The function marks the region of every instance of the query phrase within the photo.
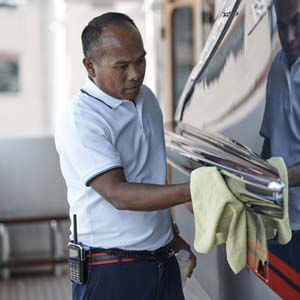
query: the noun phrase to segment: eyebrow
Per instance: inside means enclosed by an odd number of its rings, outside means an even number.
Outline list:
[[[113,64],[114,66],[119,65],[127,64],[131,62],[132,61],[120,60],[118,61],[117,61]],[[142,55],[138,57],[135,61],[139,61],[137,60],[144,58],[146,55],[147,54],[145,50]]]

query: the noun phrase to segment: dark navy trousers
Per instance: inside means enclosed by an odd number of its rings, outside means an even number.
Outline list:
[[[72,299],[75,300],[184,300],[184,297],[181,284],[180,273],[176,258],[174,256],[161,262],[157,261],[144,261],[122,262],[107,264],[94,265],[88,267],[88,282],[84,285],[73,284],[72,289]]]
[[[271,240],[270,240],[268,244],[269,250],[288,265],[293,268],[296,272],[300,272],[300,230],[292,232],[292,238],[286,245],[282,245],[278,244],[278,242]]]

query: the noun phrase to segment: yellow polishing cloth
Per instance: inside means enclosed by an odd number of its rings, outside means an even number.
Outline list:
[[[231,192],[224,181],[223,177],[215,167],[202,167],[193,171],[191,175],[191,189],[193,209],[195,218],[195,235],[194,246],[196,250],[201,253],[207,253],[211,251],[215,245],[226,243],[227,260],[234,273],[240,272],[246,264],[247,260],[247,242],[249,239],[259,243],[265,248],[267,244],[265,239],[274,237],[275,229],[278,229],[279,239],[279,243],[287,243],[291,236],[290,228],[288,218],[288,207],[287,186],[284,191],[285,210],[283,219],[274,219],[268,218],[252,213],[248,213],[246,209],[246,205],[247,200],[243,201],[238,200]],[[269,161],[273,166],[277,167],[282,180],[287,185],[287,174],[285,166],[281,158],[273,158]],[[261,258],[264,262],[267,258],[267,251],[261,253]]]

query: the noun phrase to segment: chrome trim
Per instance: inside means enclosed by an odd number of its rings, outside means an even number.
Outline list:
[[[219,170],[232,193],[240,200],[246,203],[248,210],[273,217],[279,218],[283,218],[283,189],[285,185],[280,179],[279,175],[276,169],[249,148],[219,134],[197,129],[182,123],[178,124],[169,124],[165,126],[165,134],[168,162],[173,167],[180,171],[183,174],[189,177],[191,172],[195,169],[202,166],[214,166]]]

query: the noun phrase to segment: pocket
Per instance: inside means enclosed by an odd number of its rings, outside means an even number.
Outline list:
[[[72,300],[83,300],[87,299],[85,297],[87,288],[87,284],[81,285],[76,283],[72,283]]]

